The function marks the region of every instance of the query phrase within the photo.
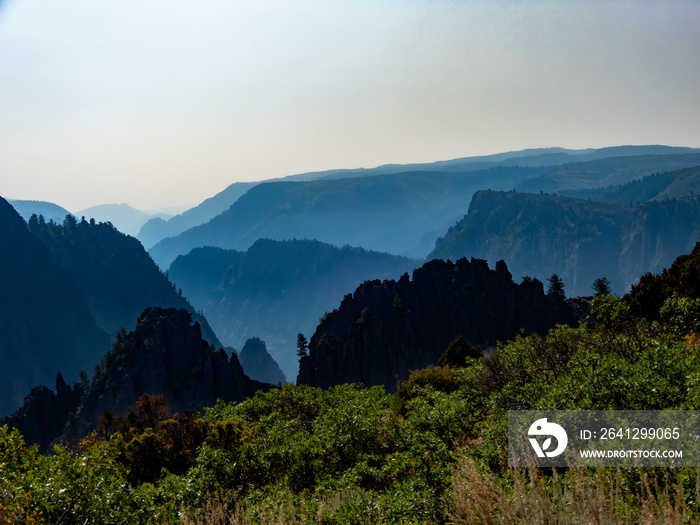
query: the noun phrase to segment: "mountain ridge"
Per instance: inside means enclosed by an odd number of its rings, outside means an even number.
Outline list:
[[[645,273],[660,271],[682,253],[690,251],[700,236],[700,197],[648,202],[634,205],[599,202],[555,195],[506,192],[481,191],[476,193],[464,218],[448,230],[447,234],[438,240],[430,258],[453,259],[467,257],[511,260],[511,270],[518,278],[526,275],[544,280],[554,273],[560,276],[572,295],[586,295],[591,293],[591,285],[596,278],[605,277],[612,281],[613,291],[623,293]]]
[[[230,249],[245,250],[259,238],[282,240],[294,238],[308,238],[339,246],[348,245],[413,257],[422,257],[430,248],[425,246],[425,234],[445,229],[462,216],[473,193],[485,185],[497,188],[511,188],[523,179],[542,173],[542,168],[516,168],[512,167],[464,173],[424,172],[409,172],[377,176],[301,182],[288,181],[263,183],[252,188],[227,210],[207,223],[191,229],[174,238],[163,239],[148,252],[161,267],[167,267],[174,258],[200,246],[214,246]]]
[[[53,260],[47,247],[37,238],[29,232],[27,224],[7,201],[0,197],[0,244],[4,254],[0,258],[0,290],[3,298],[0,304],[0,358],[7,377],[0,385],[0,416],[10,412],[20,405],[25,394],[36,384],[45,384],[55,378],[56,372],[63,371],[69,380],[77,378],[78,371],[90,366],[95,349],[106,348],[109,344],[109,336],[98,324],[74,275]]]

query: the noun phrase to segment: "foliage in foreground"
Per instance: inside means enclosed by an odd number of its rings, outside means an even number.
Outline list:
[[[694,300],[675,297],[666,302],[658,323],[632,317],[619,297],[600,296],[591,303],[596,326],[556,327],[545,337],[521,336],[499,348],[498,354],[479,358],[470,351],[460,367],[442,366],[416,371],[390,396],[378,387],[343,385],[324,390],[289,384],[238,404],[219,403],[199,417],[171,416],[155,397],[140,402],[139,412],[121,420],[114,418],[72,450],[58,445],[51,454],[41,455],[14,430],[0,429],[0,523],[448,523],[577,523],[582,516],[590,523],[686,523],[699,519],[697,471],[690,469],[572,469],[556,472],[507,468],[506,448],[507,410],[512,409],[696,409],[700,403],[700,330]]]

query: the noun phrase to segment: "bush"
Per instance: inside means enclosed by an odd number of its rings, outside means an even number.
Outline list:
[[[438,366],[465,367],[473,364],[483,357],[483,353],[479,347],[471,344],[461,335],[458,338],[451,342],[446,350],[440,358],[438,362]]]
[[[429,366],[423,369],[414,370],[409,373],[409,378],[405,381],[400,381],[397,385],[397,390],[392,399],[392,407],[395,413],[404,416],[406,415],[406,403],[414,397],[422,395],[423,391],[427,389],[447,393],[456,391],[459,387],[457,372],[454,368],[435,366]]]

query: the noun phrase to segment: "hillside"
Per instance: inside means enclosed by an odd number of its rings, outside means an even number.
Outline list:
[[[204,310],[210,301],[221,293],[216,289],[225,284],[224,279],[228,270],[242,260],[246,253],[235,250],[229,250],[207,246],[194,249],[186,255],[178,256],[173,262],[168,270],[168,275],[172,282],[183,290],[183,294],[197,310]],[[273,264],[275,261],[268,260],[261,263]]]
[[[89,368],[97,355],[103,353],[109,344],[108,334],[98,326],[84,293],[74,275],[51,258],[49,250],[28,231],[26,223],[7,201],[0,197],[0,245],[2,252],[0,264],[0,358],[5,378],[0,384],[0,416],[6,415],[20,405],[24,396],[37,384],[53,384],[57,372],[62,371],[70,381],[77,379],[79,370]]]
[[[700,165],[700,153],[696,149],[694,153],[676,154],[645,154],[621,157],[613,157],[562,165],[553,168],[542,176],[525,181],[515,188],[519,191],[530,192],[560,193],[569,190],[597,188],[622,184],[656,173],[676,170]]]
[[[485,261],[460,259],[456,263],[434,260],[413,271],[412,280],[406,273],[397,281],[368,281],[346,296],[337,308],[321,321],[309,344],[309,355],[301,359],[297,383],[325,388],[333,385],[358,382],[368,386],[381,384],[388,392],[396,391],[396,380],[407,380],[409,371],[436,364],[451,341],[460,336],[485,350],[494,348],[499,341],[509,340],[521,331],[543,333],[556,324],[574,323],[573,313],[565,304],[546,298],[541,282],[534,280],[515,285],[504,261],[499,261],[492,271]]]
[[[145,308],[152,306],[186,308],[201,325],[205,338],[217,346],[221,346],[205,319],[198,315],[187,301],[153,262],[137,240],[116,230],[111,224],[68,218],[60,225],[35,218],[28,223],[29,232],[43,242],[50,254],[50,258],[68,271],[79,288],[100,327],[113,337],[119,330],[130,327]],[[95,357],[103,354],[103,348]]]
[[[60,206],[50,202],[25,200],[7,200],[24,220],[28,221],[32,215],[43,215],[46,221],[62,222],[66,215],[72,213]]]
[[[602,188],[579,190],[571,190],[560,193],[564,195],[582,199],[591,199],[609,202],[626,203],[637,203],[655,200],[662,200],[674,198],[681,198],[700,195],[700,165],[690,168],[648,175],[640,179],[619,185],[613,185]]]
[[[184,212],[167,219],[161,218],[153,218],[143,224],[136,235],[146,249],[150,249],[154,244],[167,237],[173,237],[193,227],[207,222],[230,207],[241,196],[257,183],[233,183],[224,190],[212,197],[207,199],[198,205]]]
[[[654,201],[633,206],[568,198],[554,195],[492,192],[483,191],[474,196],[467,215],[438,240],[430,258],[455,259],[466,256],[510,261],[511,271],[517,279],[526,275],[543,280],[556,273],[563,279],[568,295],[590,295],[593,280],[605,276],[612,282],[613,290],[621,294],[644,273],[661,271],[679,255],[690,250],[700,236],[700,201],[696,198]]]
[[[461,216],[473,193],[483,187],[510,189],[525,179],[542,173],[542,168],[520,168],[512,167],[465,173],[415,172],[368,177],[304,182],[277,182],[260,184],[252,188],[226,211],[205,224],[191,229],[174,238],[164,239],[148,252],[162,268],[168,267],[175,258],[197,247],[213,246],[244,251],[259,238],[282,240],[296,238],[314,239],[338,246],[348,245],[420,258],[429,250],[437,235]]]
[[[297,333],[311,334],[324,313],[335,308],[345,294],[349,293],[365,280],[379,278],[395,278],[419,265],[416,260],[350,247],[339,248],[316,241],[304,240],[278,241],[259,239],[245,252],[228,251],[215,248],[200,248],[176,259],[168,270],[170,277],[197,309],[203,311],[216,333],[226,345],[241,349],[249,338],[258,337],[264,341],[270,353],[280,366],[287,377],[293,380],[298,372]]]

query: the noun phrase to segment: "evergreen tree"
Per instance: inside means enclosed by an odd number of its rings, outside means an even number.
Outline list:
[[[548,279],[549,287],[548,285],[547,296],[551,299],[557,301],[563,301],[566,297],[564,289],[564,284],[561,278],[555,273]]]
[[[67,229],[73,228],[78,225],[77,224],[77,220],[73,215],[69,214],[64,218],[63,226]]]
[[[611,286],[611,282],[605,277],[595,279],[592,285],[593,290],[597,293],[595,293],[596,296],[603,295],[608,295],[612,293]]]
[[[308,355],[308,340],[303,334],[299,333],[297,339],[297,357],[304,357]]]

